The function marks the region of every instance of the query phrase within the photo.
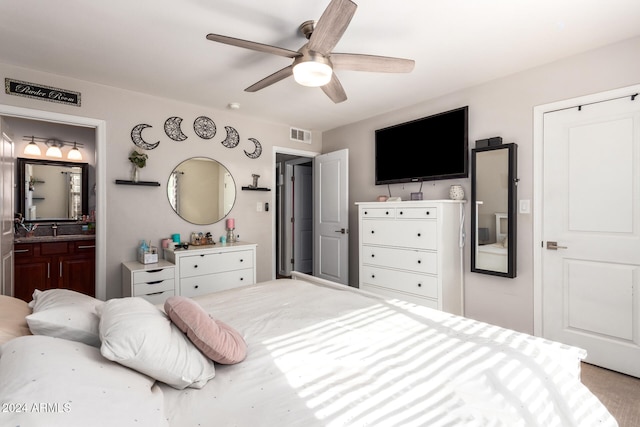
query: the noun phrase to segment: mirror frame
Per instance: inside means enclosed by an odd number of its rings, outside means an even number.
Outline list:
[[[24,215],[25,211],[25,202],[24,185],[26,177],[25,168],[26,164],[59,166],[68,167],[78,167],[82,169],[82,215],[89,215],[88,208],[89,203],[88,196],[89,168],[88,163],[60,161],[45,159],[17,158],[17,165],[18,177],[16,189],[16,195],[18,199],[18,211]],[[45,218],[33,220],[25,220],[25,222],[77,222],[79,219],[63,218]]]
[[[472,149],[472,175],[471,188],[472,192],[471,215],[471,271],[473,272],[511,278],[515,278],[517,274],[516,268],[517,252],[517,185],[518,181],[517,174],[517,144],[512,143],[497,145]],[[504,149],[508,150],[508,180],[507,189],[508,193],[507,200],[507,223],[508,227],[507,240],[507,272],[484,269],[476,267],[476,251],[478,239],[477,232],[477,217],[478,213],[477,192],[477,154],[485,152]]]
[[[238,189],[234,178],[229,169],[222,163],[214,158],[203,156],[195,156],[183,160],[173,168],[167,180],[167,187],[166,194],[169,205],[174,213],[183,220],[191,224],[203,226],[215,224],[225,219],[231,212],[238,198]],[[191,160],[195,160],[198,159],[206,160],[216,162],[220,167],[224,168],[229,175],[233,184],[234,194],[234,198],[233,203],[229,210],[212,222],[202,222],[204,223],[197,222],[192,218],[187,218],[182,214],[178,213],[171,200],[171,197],[169,193],[169,182],[171,181],[171,177],[177,170],[182,165]]]

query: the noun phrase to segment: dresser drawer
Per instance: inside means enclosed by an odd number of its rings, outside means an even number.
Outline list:
[[[174,280],[175,270],[172,266],[168,268],[162,268],[149,270],[133,271],[133,283],[138,284],[154,282],[170,279]]]
[[[174,295],[174,289],[168,290],[145,295],[137,295],[143,298],[155,305],[164,304],[165,300],[170,297]]]
[[[433,207],[417,208],[419,207],[412,207],[408,208],[398,208],[396,212],[396,219],[437,219],[437,208]]]
[[[415,220],[395,221],[392,223],[382,220],[362,220],[362,243],[391,246],[421,248],[419,249],[437,250],[437,220],[427,220],[419,221]]]
[[[249,268],[254,266],[253,251],[249,250],[242,250],[240,251],[235,251],[217,252],[204,254],[185,256],[180,259],[180,274],[181,278],[191,277]]]
[[[374,208],[363,208],[361,213],[363,219],[370,218],[395,218],[396,209],[392,207],[384,208],[386,207],[378,207]]]
[[[413,250],[371,246],[362,246],[362,263],[377,266],[395,268],[405,270],[409,270],[421,273],[438,274],[437,262],[438,254],[434,252],[429,252]]]
[[[392,290],[415,294],[419,296],[438,299],[438,281],[436,277],[432,276],[373,267],[371,266],[363,266],[361,271],[362,277],[360,277],[361,282],[364,283],[386,288]]]
[[[133,296],[141,296],[149,294],[154,293],[160,292],[168,290],[174,290],[175,286],[174,278],[172,277],[171,279],[167,279],[143,283],[133,284]]]
[[[180,294],[184,296],[191,297],[239,287],[254,284],[254,272],[253,268],[244,269],[204,275],[182,278],[180,284]]]
[[[423,297],[413,294],[399,292],[376,286],[365,284],[360,285],[361,290],[373,293],[381,296],[387,299],[403,300],[404,301],[428,307],[434,309],[439,310],[438,301],[433,299]]]

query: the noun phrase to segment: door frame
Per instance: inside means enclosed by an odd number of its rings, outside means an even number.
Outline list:
[[[533,112],[533,230],[532,248],[533,258],[533,297],[534,335],[542,337],[543,329],[542,283],[542,260],[543,256],[542,237],[543,211],[542,207],[543,199],[543,183],[544,169],[543,158],[544,128],[544,114],[555,111],[627,96],[631,94],[640,92],[640,84],[564,100],[542,105],[535,106]]]
[[[271,265],[272,271],[271,278],[276,279],[278,271],[277,260],[277,224],[278,218],[276,206],[276,198],[277,188],[275,188],[271,195],[271,205],[273,208],[272,212],[274,212],[272,216],[272,242],[271,247],[273,247]],[[272,152],[272,170],[276,174],[277,162],[277,155],[279,154],[294,155],[311,159],[321,154],[320,152],[309,151],[286,147],[274,146]],[[276,175],[274,177],[274,187],[277,187],[279,177]]]
[[[96,298],[106,300],[106,238],[107,234],[106,191],[106,124],[105,120],[46,111],[0,104],[0,116],[5,116],[65,124],[72,126],[90,127],[95,129],[96,171],[96,215],[101,220],[96,230],[96,267],[95,286]]]

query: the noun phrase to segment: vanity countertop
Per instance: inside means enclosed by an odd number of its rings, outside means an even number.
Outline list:
[[[46,236],[42,236],[24,237],[14,238],[14,244],[27,243],[57,242],[69,241],[88,240],[95,240],[95,234],[89,234],[86,235],[82,234],[72,234],[70,235]]]

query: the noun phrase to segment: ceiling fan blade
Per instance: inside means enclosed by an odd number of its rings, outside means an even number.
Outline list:
[[[330,53],[345,32],[357,8],[356,4],[350,0],[332,0],[323,13],[317,23],[309,40],[308,46],[309,50],[317,52],[323,55]]]
[[[413,71],[416,61],[407,59],[372,55],[356,54],[332,53],[330,59],[334,69],[341,69],[357,71],[396,73],[407,73]]]
[[[294,58],[302,55],[299,52],[274,46],[264,44],[226,36],[214,34],[208,34],[206,37],[208,40],[221,43],[244,48],[290,58]]]
[[[343,102],[347,100],[347,96],[337,76],[333,73],[331,80],[329,83],[321,87],[324,93],[335,103],[339,103]]]
[[[268,76],[247,88],[246,87],[245,91],[250,92],[255,92],[278,82],[292,75],[293,73],[293,65],[290,65]]]

